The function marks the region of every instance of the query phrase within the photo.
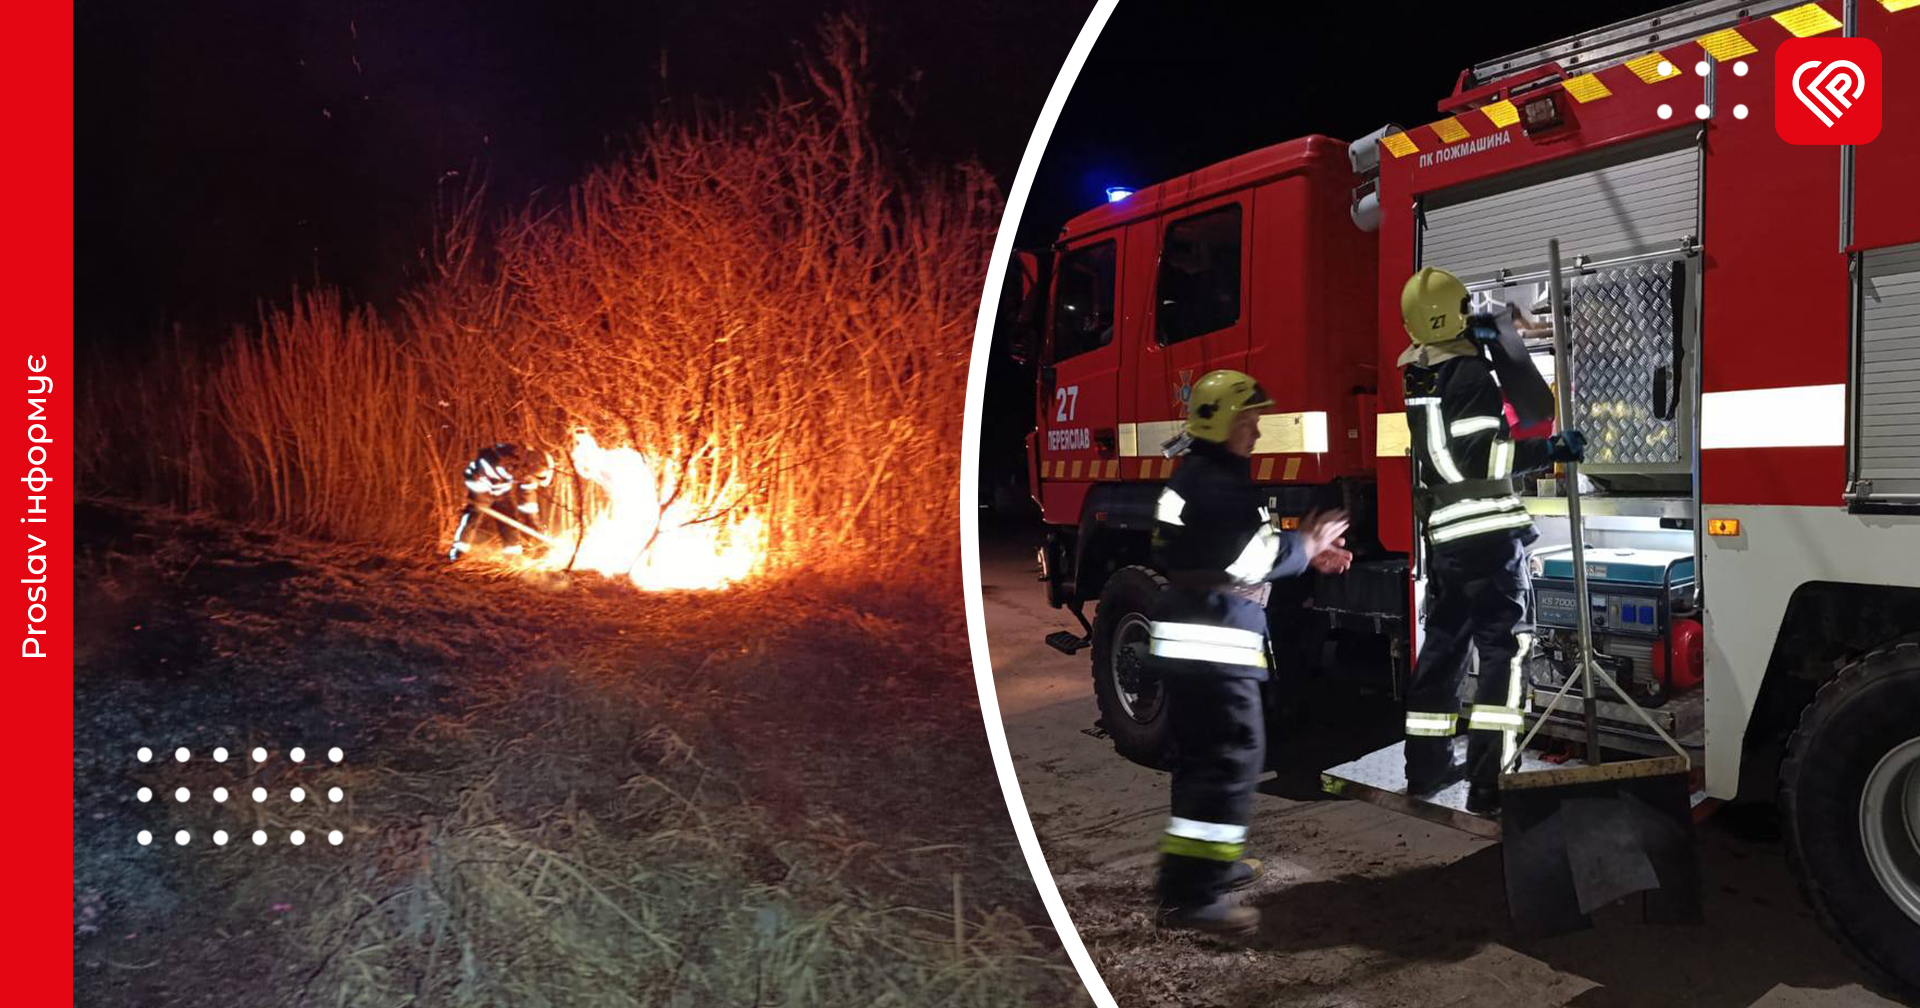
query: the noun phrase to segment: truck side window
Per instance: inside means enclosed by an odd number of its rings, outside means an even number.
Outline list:
[[[1056,362],[1107,346],[1113,339],[1116,268],[1116,242],[1109,240],[1068,252],[1063,258],[1059,271],[1055,313],[1052,359]]]
[[[1161,345],[1170,345],[1229,327],[1240,318],[1242,209],[1237,203],[1173,222],[1166,229],[1156,290],[1156,336]]]

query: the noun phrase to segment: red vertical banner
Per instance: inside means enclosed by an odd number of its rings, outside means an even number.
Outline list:
[[[0,370],[10,388],[12,422],[6,425],[8,505],[13,544],[7,561],[12,631],[3,647],[13,666],[9,727],[0,737],[15,796],[5,835],[14,896],[9,915],[10,1003],[51,1005],[71,1003],[72,762],[74,457],[72,8],[66,4],[29,4],[14,12],[14,37],[26,43],[3,66],[13,155],[7,159],[14,222],[3,249],[5,296],[12,332]]]

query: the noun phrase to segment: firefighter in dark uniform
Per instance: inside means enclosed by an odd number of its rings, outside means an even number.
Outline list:
[[[470,550],[476,530],[483,522],[493,525],[502,545],[502,554],[519,557],[523,552],[520,529],[482,512],[482,508],[508,515],[521,524],[537,531],[541,529],[538,493],[552,482],[552,464],[521,463],[519,449],[513,444],[499,443],[484,447],[462,472],[468,499],[462,512],[448,556],[448,561],[458,561]],[[510,499],[513,505],[510,512],[506,505]],[[526,475],[515,475],[524,468]]]
[[[1539,538],[1510,478],[1583,457],[1584,437],[1578,431],[1514,440],[1506,411],[1510,399],[1529,424],[1551,409],[1551,394],[1518,339],[1516,313],[1470,315],[1468,290],[1456,276],[1432,267],[1420,269],[1402,288],[1402,318],[1413,344],[1400,358],[1417,496],[1427,548],[1428,584],[1422,643],[1407,694],[1405,755],[1408,794],[1429,795],[1465,777],[1469,782],[1467,809],[1483,815],[1498,811],[1498,774],[1512,757],[1526,704],[1524,665],[1532,640],[1528,614],[1529,578],[1525,546]],[[1465,764],[1453,760],[1452,739],[1460,723],[1459,690],[1468,669],[1470,647],[1478,653],[1477,687],[1466,717],[1469,741]]]
[[[1243,858],[1252,793],[1264,766],[1265,730],[1261,685],[1269,677],[1265,596],[1268,582],[1303,573],[1310,564],[1325,571],[1343,571],[1352,558],[1341,546],[1348,519],[1340,512],[1308,515],[1298,532],[1279,532],[1250,473],[1250,455],[1259,436],[1258,417],[1272,403],[1252,376],[1224,369],[1207,374],[1192,389],[1184,432],[1168,449],[1189,452],[1158,498],[1152,548],[1153,565],[1172,582],[1151,610],[1150,654],[1165,683],[1177,762],[1172,775],[1171,817],[1160,845],[1159,898],[1162,924],[1226,934],[1257,928],[1258,912],[1231,902],[1231,894],[1260,875],[1259,862]]]

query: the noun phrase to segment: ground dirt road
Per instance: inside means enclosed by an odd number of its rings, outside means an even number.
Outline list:
[[[1264,911],[1263,933],[1254,948],[1232,949],[1198,939],[1155,932],[1149,914],[1156,834],[1166,814],[1166,778],[1116,757],[1108,740],[1087,734],[1096,719],[1086,654],[1067,658],[1042,643],[1046,632],[1074,627],[1069,614],[1047,608],[1035,574],[1033,525],[983,521],[982,560],[987,623],[998,698],[1024,799],[1073,920],[1122,1008],[1278,1006],[1368,1008],[1483,1005],[1492,1008],[1828,1008],[1894,1005],[1867,989],[1864,974],[1819,928],[1795,887],[1779,842],[1746,838],[1712,820],[1700,832],[1708,925],[1696,928],[1644,926],[1632,917],[1602,919],[1594,930],[1520,949],[1507,923],[1498,847],[1357,801],[1318,800],[1316,771],[1383,744],[1377,725],[1340,723],[1322,702],[1314,705],[1310,727],[1282,741],[1288,763],[1258,797],[1249,853],[1265,858],[1272,871],[1249,898]]]

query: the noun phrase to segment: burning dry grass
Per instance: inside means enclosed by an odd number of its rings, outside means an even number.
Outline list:
[[[89,389],[79,468],[93,487],[331,538],[420,547],[447,539],[458,503],[457,471],[477,445],[504,438],[545,447],[564,460],[574,426],[586,426],[604,445],[636,447],[655,467],[659,508],[677,507],[672,525],[757,523],[759,570],[880,575],[895,582],[949,579],[954,567],[958,441],[971,326],[997,215],[999,194],[976,166],[937,171],[901,164],[875,138],[868,101],[866,37],[853,21],[829,21],[820,50],[752,116],[700,115],[662,123],[640,137],[631,156],[593,170],[556,206],[532,207],[489,227],[477,196],[451,206],[427,264],[432,275],[386,320],[327,291],[303,293],[213,354],[176,348],[143,367],[104,361]],[[553,490],[560,514],[576,524],[609,504],[592,481],[563,472]]]
[[[405,768],[342,773],[356,822],[398,824],[357,836],[339,849],[292,852],[263,871],[254,855],[218,859],[230,874],[217,888],[242,906],[289,898],[296,909],[276,955],[284,971],[268,1004],[317,1005],[958,1005],[1057,1003],[1072,981],[1047,932],[1030,930],[1014,913],[972,905],[949,847],[888,848],[823,815],[796,828],[776,823],[676,734],[661,728],[636,732],[632,712],[588,684],[557,673],[535,686],[512,687],[460,716],[428,722],[391,761]],[[270,803],[257,819],[282,847],[288,830],[301,828],[317,839],[341,816],[316,804]],[[910,890],[929,875],[951,881],[950,901],[918,907],[878,896],[873,889]]]

